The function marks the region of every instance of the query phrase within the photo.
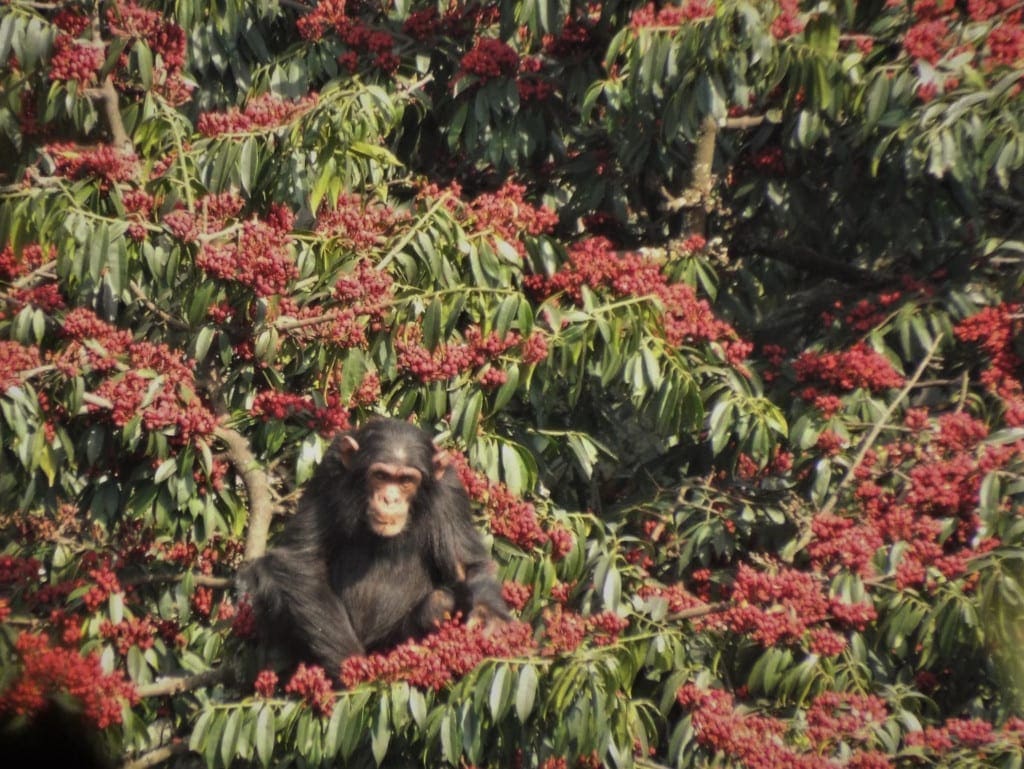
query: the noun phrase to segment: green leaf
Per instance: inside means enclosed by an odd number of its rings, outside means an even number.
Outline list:
[[[262,766],[269,767],[273,758],[275,739],[275,721],[273,709],[268,705],[264,704],[259,709],[256,721],[255,743],[256,753]]]
[[[517,716],[520,722],[525,724],[534,707],[539,683],[536,668],[530,665],[524,665],[519,671],[516,683],[516,690],[514,703]]]

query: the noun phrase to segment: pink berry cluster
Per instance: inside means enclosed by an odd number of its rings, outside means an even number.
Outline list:
[[[570,251],[568,263],[549,278],[539,275],[527,276],[524,282],[529,289],[540,297],[548,297],[561,292],[578,304],[581,300],[583,285],[595,290],[604,289],[616,296],[627,297],[650,296],[658,298],[663,306],[662,325],[666,340],[673,345],[700,343],[713,343],[721,347],[727,361],[740,364],[753,346],[743,341],[729,324],[716,318],[708,302],[697,298],[693,289],[686,284],[669,282],[656,261],[639,254],[617,252],[610,241],[599,236],[577,243]],[[703,247],[703,239],[695,239],[690,244],[696,248]]]
[[[689,713],[697,742],[711,753],[751,769],[773,769],[784,766],[794,769],[834,769],[839,765],[856,769],[895,769],[891,758],[875,747],[888,715],[884,704],[877,696],[826,692],[813,700],[807,710],[805,731],[797,734],[790,733],[790,720],[755,713],[738,706],[727,691],[703,688],[688,682],[677,693],[677,702]]]
[[[308,427],[327,437],[351,427],[349,409],[341,403],[340,396],[336,393],[327,394],[324,405],[318,405],[312,395],[273,391],[258,392],[251,407],[251,413],[256,417],[265,420],[299,420]]]
[[[439,691],[451,682],[475,667],[485,658],[506,658],[531,653],[535,648],[532,631],[528,623],[510,622],[500,627],[489,630],[482,625],[467,625],[453,619],[440,625],[436,631],[419,640],[406,642],[388,652],[347,658],[342,664],[340,677],[344,685],[351,688],[365,682],[376,681],[388,682],[405,681],[417,687]]]
[[[285,293],[289,284],[298,274],[291,252],[291,228],[294,220],[290,213],[282,218],[269,215],[264,219],[253,218],[240,222],[237,231],[223,234],[220,238],[204,241],[196,257],[196,265],[205,272],[226,282],[246,287],[259,298]]]
[[[363,198],[358,194],[342,193],[333,206],[322,204],[317,215],[316,231],[319,235],[332,238],[355,252],[365,251],[381,245],[399,220],[392,208]]]
[[[88,309],[78,308],[66,314],[61,327],[68,343],[49,360],[70,380],[85,373],[103,376],[94,390],[95,394],[110,401],[109,409],[93,403],[86,408],[93,414],[105,414],[120,428],[141,414],[146,430],[169,432],[174,445],[183,445],[195,437],[212,433],[218,421],[198,396],[193,365],[180,353],[162,344],[133,340],[128,332],[106,323]]]
[[[36,269],[45,263],[55,258],[56,250],[52,246],[46,249],[38,244],[30,244],[23,247],[17,253],[11,245],[6,246],[0,253],[0,281],[10,282]]]
[[[199,115],[197,122],[197,129],[203,136],[214,137],[226,134],[250,132],[277,128],[293,122],[297,117],[310,111],[318,102],[318,96],[314,94],[292,101],[268,92],[254,98],[247,103],[244,109],[232,108],[226,112],[209,112]]]
[[[443,199],[448,211],[470,231],[476,234],[488,234],[512,246],[521,254],[525,254],[524,237],[550,233],[558,222],[558,215],[546,205],[536,206],[525,200],[526,187],[509,181],[493,193],[482,193],[469,202],[462,200],[462,187],[455,181],[445,189],[433,184],[423,185],[418,197],[425,201]]]
[[[543,611],[544,630],[541,651],[545,655],[571,654],[587,640],[596,646],[605,646],[613,644],[628,626],[628,620],[610,611],[605,611],[586,617],[557,604]]]
[[[486,334],[477,326],[470,326],[463,333],[464,342],[444,342],[431,351],[421,344],[422,328],[416,325],[406,325],[395,340],[399,370],[407,373],[424,383],[449,380],[474,370],[478,371],[478,380],[486,387],[498,386],[506,382],[506,373],[499,368],[500,358],[511,355],[518,347],[518,358],[528,364],[538,363],[547,352],[546,342],[538,330],[525,340],[516,332],[510,332],[502,337],[493,332]]]
[[[771,28],[772,35],[778,39],[783,39],[797,35],[803,31],[805,24],[804,20],[800,17],[800,7],[799,0],[778,0],[779,11],[772,23]]]
[[[366,317],[368,326],[378,331],[383,325],[385,315],[393,301],[393,279],[388,272],[379,268],[367,259],[360,259],[352,271],[342,276],[336,281],[333,293],[336,300],[359,317]]]
[[[54,42],[48,76],[51,81],[70,81],[82,86],[96,85],[98,81],[98,74],[105,60],[105,49],[88,41],[78,40],[67,34],[58,34]]]
[[[134,687],[120,672],[103,673],[98,653],[93,653],[83,656],[75,650],[52,645],[47,635],[22,631],[15,640],[14,648],[20,662],[20,668],[0,694],[0,714],[13,715],[31,715],[43,709],[51,696],[68,696],[80,702],[83,716],[98,728],[103,729],[122,722],[122,701],[133,703],[138,699]]]
[[[274,695],[278,682],[278,676],[274,671],[265,669],[259,672],[254,682],[253,688],[257,695],[264,698],[270,698]]]

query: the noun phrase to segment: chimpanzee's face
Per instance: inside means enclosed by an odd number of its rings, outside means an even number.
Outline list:
[[[366,480],[367,494],[367,522],[371,530],[380,537],[393,537],[401,533],[408,525],[412,510],[413,502],[423,480],[422,472],[411,466],[381,462],[375,462],[368,467]]]

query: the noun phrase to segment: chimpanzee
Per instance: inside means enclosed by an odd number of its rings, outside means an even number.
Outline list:
[[[430,631],[439,620],[459,612],[469,621],[492,627],[510,619],[495,576],[496,568],[471,519],[468,497],[447,457],[423,430],[399,420],[378,418],[336,438],[302,494],[296,515],[286,523],[280,543],[247,567],[241,578],[242,587],[250,592],[260,637],[269,650],[291,662],[314,661],[336,676],[342,659],[395,644]]]

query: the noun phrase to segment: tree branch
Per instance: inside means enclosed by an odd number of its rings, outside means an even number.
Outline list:
[[[264,554],[273,512],[272,499],[268,477],[252,452],[247,439],[235,429],[223,426],[216,429],[216,436],[226,445],[226,456],[241,476],[247,492],[249,507],[249,514],[244,557],[247,561],[257,558]]]
[[[121,766],[121,769],[149,769],[165,762],[178,755],[189,752],[188,743],[184,741],[179,741],[155,749],[135,759],[124,762]]]
[[[215,668],[190,676],[170,677],[162,678],[151,684],[137,687],[136,692],[140,698],[149,698],[172,695],[201,688],[222,682],[229,677],[229,671],[227,667],[223,666]]]
[[[719,126],[713,117],[707,116],[703,122],[697,140],[690,184],[679,197],[674,197],[663,188],[662,193],[669,199],[665,207],[672,213],[683,209],[687,210],[686,234],[696,234],[707,237],[707,216],[712,204],[713,175],[712,171]]]
[[[120,112],[119,95],[115,87],[112,74],[108,72],[99,88],[87,90],[87,94],[99,102],[110,133],[113,146],[120,150],[135,151],[127,132]],[[97,45],[104,45],[99,16],[93,18],[91,34],[93,43]]]

